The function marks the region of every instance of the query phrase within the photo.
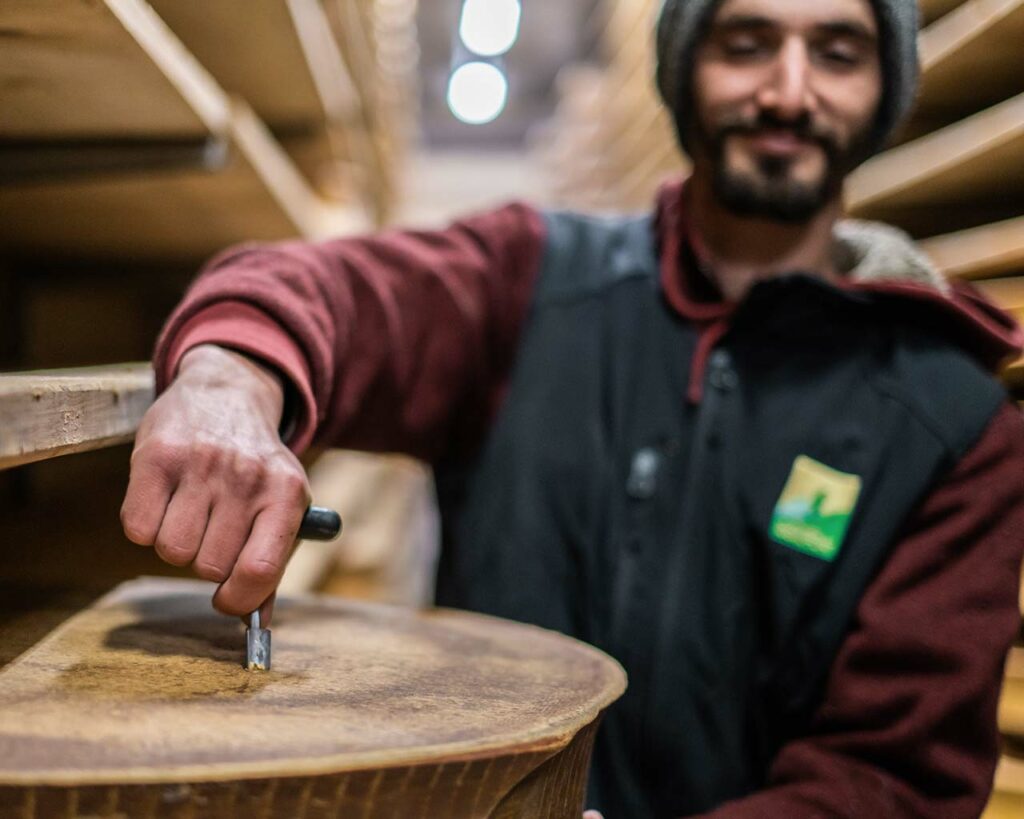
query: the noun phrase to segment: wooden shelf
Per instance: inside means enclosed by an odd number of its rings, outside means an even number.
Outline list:
[[[0,171],[5,183],[0,189],[0,246],[6,256],[36,259],[81,259],[192,264],[228,245],[246,240],[273,240],[300,236],[308,238],[357,230],[369,225],[363,208],[354,203],[328,203],[312,189],[279,143],[246,103],[232,99],[202,67],[155,12],[141,0],[15,0],[0,7],[0,27],[20,34],[6,39],[0,62],[0,80],[5,88],[5,113],[1,121]],[[169,5],[219,16],[233,12],[264,33],[286,3],[259,4],[264,14],[243,13],[238,2],[220,1]],[[270,113],[285,117],[287,91],[279,84],[263,102]],[[243,31],[221,38],[229,61],[238,57],[230,42],[247,42]],[[286,5],[310,28],[307,0],[293,0]],[[249,44],[249,51],[277,69],[277,51],[266,54]],[[315,113],[321,122],[329,106],[322,94]],[[296,88],[297,107],[310,104]],[[295,82],[295,68],[281,82]]]
[[[314,194],[279,144],[249,109],[239,102],[232,106],[226,132],[230,153],[225,169],[215,172],[200,170],[109,175],[20,185],[6,185],[0,188],[0,242],[9,256],[55,259],[128,259],[135,263],[158,262],[194,263],[231,244],[247,240],[273,240],[296,237],[316,238],[364,229],[369,225],[361,207],[329,204]]]
[[[848,179],[847,204],[856,216],[894,222],[919,235],[932,235],[960,227],[969,227],[1019,213],[1022,204],[1021,191],[1024,187],[1024,93],[932,134],[888,151],[865,164]]]
[[[154,384],[153,375],[149,364],[131,364],[114,367],[101,367],[59,371],[44,371],[0,375],[0,469],[67,454],[110,446],[131,440],[144,413],[153,400]]]
[[[1024,273],[1024,216],[928,239],[921,242],[920,246],[946,275],[974,280],[1003,275],[1013,272]]]
[[[89,3],[70,0],[9,0],[0,5],[0,28],[4,33],[0,59],[0,87],[4,87],[4,115],[0,119],[0,140],[89,140],[147,138],[203,141],[226,126],[227,98],[212,79],[184,49],[150,7],[140,0],[98,0]]]
[[[970,0],[927,28],[919,38],[922,70],[918,104],[910,130],[918,134],[943,126],[1024,92],[1024,66],[1021,62],[1020,51],[1024,38],[1024,0]]]

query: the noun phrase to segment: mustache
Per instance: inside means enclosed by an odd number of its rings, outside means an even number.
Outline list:
[[[810,115],[806,114],[796,119],[784,119],[764,110],[754,117],[746,117],[738,114],[725,119],[718,124],[715,130],[714,141],[720,146],[730,135],[753,135],[766,130],[787,132],[800,139],[817,144],[830,156],[836,156],[842,149],[834,132],[815,123]]]

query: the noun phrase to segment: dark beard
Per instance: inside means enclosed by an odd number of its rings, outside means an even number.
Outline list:
[[[814,128],[808,116],[796,121],[781,121],[768,112],[762,112],[756,122],[736,121],[722,124],[710,138],[704,137],[714,167],[713,190],[718,201],[729,211],[740,216],[794,224],[807,222],[839,193],[844,177],[857,164],[853,157],[860,155],[857,148],[843,150],[832,133]],[[733,173],[727,168],[724,156],[726,139],[735,134],[753,134],[766,128],[788,130],[798,137],[817,144],[825,156],[825,171],[817,182],[809,184],[793,181],[790,177],[791,159],[784,157],[763,157],[753,173]],[[867,133],[855,141],[857,146]]]
[[[771,157],[760,160],[756,174],[731,173],[722,161],[716,162],[713,180],[713,190],[718,201],[733,214],[750,218],[760,218],[791,224],[805,223],[818,213],[833,196],[841,182],[831,170],[835,167],[830,163],[825,174],[817,184],[798,183],[789,179],[789,160]]]

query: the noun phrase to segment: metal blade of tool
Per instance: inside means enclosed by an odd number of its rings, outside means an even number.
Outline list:
[[[340,515],[336,511],[323,507],[311,506],[306,510],[297,535],[298,540],[330,541],[338,537],[342,527]],[[271,631],[261,627],[259,609],[249,614],[249,625],[246,631],[246,668],[251,671],[268,671],[271,667]]]

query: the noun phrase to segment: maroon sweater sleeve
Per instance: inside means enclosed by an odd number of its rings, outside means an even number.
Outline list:
[[[285,378],[296,407],[288,445],[301,452],[316,435],[323,444],[374,450],[402,451],[431,461],[481,434],[502,393],[540,264],[544,235],[542,215],[525,205],[514,204],[455,223],[440,231],[393,231],[360,238],[344,238],[319,243],[295,242],[235,248],[210,261],[166,324],[154,353],[158,390],[166,389],[184,352],[198,344],[213,343],[245,352],[276,368]]]
[[[825,697],[810,734],[785,745],[774,760],[767,789],[706,814],[706,819],[809,819],[844,817],[851,819],[976,819],[986,802],[998,754],[996,711],[1005,656],[1021,624],[1017,596],[1024,539],[1024,420],[1017,408],[1007,404],[995,417],[980,440],[919,508],[890,557],[861,600],[852,629],[840,649],[828,681]]]

